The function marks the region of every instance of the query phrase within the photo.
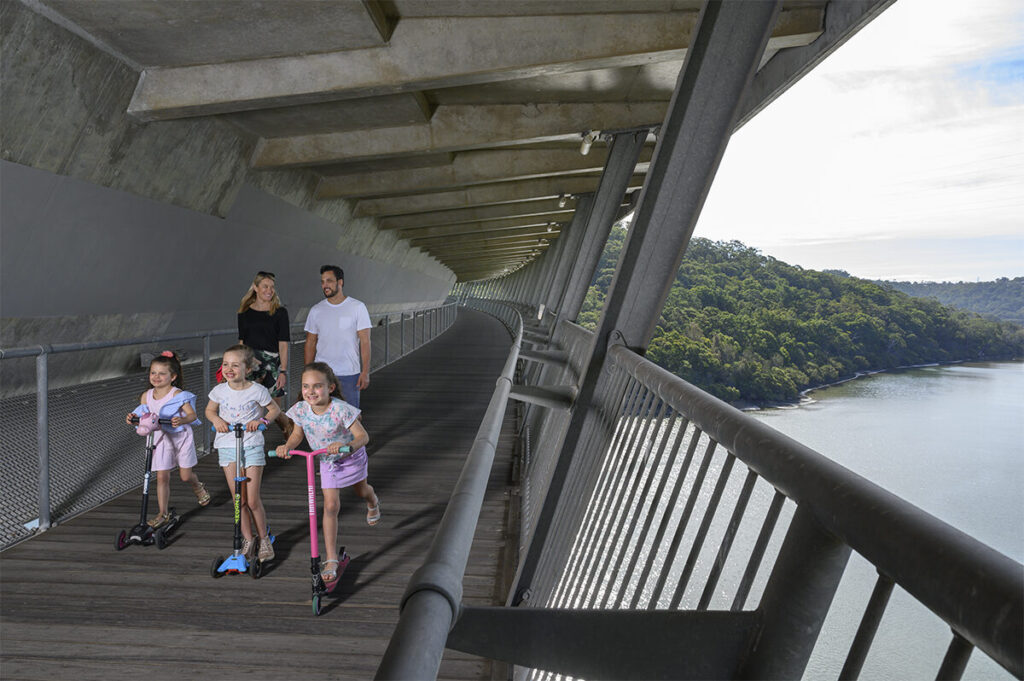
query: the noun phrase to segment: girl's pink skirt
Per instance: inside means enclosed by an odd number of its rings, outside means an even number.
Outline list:
[[[368,460],[365,447],[361,447],[360,449],[346,457],[334,463],[319,462],[319,466],[322,489],[338,489],[350,486],[367,478]]]

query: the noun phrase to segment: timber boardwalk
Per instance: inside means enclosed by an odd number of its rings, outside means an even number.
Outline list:
[[[278,556],[259,581],[242,574],[213,580],[209,568],[215,557],[230,552],[232,533],[230,498],[214,455],[202,458],[197,469],[213,495],[211,506],[199,509],[186,485],[172,478],[172,503],[185,518],[174,543],[166,549],[132,546],[118,552],[114,547],[116,533],[137,520],[139,497],[137,489],[0,554],[0,676],[11,679],[235,679],[371,679],[398,618],[398,604],[410,576],[421,563],[473,441],[511,342],[501,323],[485,314],[463,308],[451,329],[420,350],[373,374],[363,397],[364,421],[371,438],[369,480],[380,496],[383,518],[377,527],[366,526],[364,505],[352,492],[343,492],[339,539],[353,558],[333,597],[326,598],[323,615],[314,618],[310,604],[308,522],[305,500],[305,472],[302,459],[269,462],[262,489]],[[508,507],[514,420],[510,406],[465,577],[465,601],[481,606],[503,601],[502,567],[509,558],[505,522]],[[491,679],[492,662],[449,650],[441,667],[441,679]],[[267,440],[274,445],[282,440],[274,427]]]

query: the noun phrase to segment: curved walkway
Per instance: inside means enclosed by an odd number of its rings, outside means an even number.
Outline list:
[[[376,528],[365,525],[365,509],[353,494],[343,494],[340,535],[353,560],[321,616],[313,617],[310,605],[308,523],[305,501],[305,472],[300,460],[270,462],[262,487],[278,555],[260,581],[245,576],[209,577],[210,562],[231,550],[232,527],[230,497],[214,457],[204,457],[197,470],[214,495],[210,507],[199,509],[186,485],[172,477],[172,502],[185,517],[176,542],[166,549],[132,546],[119,553],[113,546],[118,530],[133,525],[138,513],[138,489],[0,554],[0,662],[4,679],[193,679],[372,678],[398,617],[398,602],[411,574],[420,564],[473,440],[509,348],[509,336],[498,320],[465,308],[451,329],[421,350],[374,374],[363,399],[365,425],[371,436],[369,480],[381,497],[383,518]],[[505,521],[508,508],[514,419],[510,408],[467,571],[465,600],[478,605],[503,602],[503,569],[507,556]],[[480,679],[492,677],[491,662],[450,651],[441,667],[441,678]],[[275,429],[271,444],[282,441]]]

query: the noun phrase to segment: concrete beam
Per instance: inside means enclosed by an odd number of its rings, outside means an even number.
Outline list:
[[[356,217],[373,216],[389,216],[488,205],[532,201],[545,198],[555,199],[563,194],[581,194],[595,191],[599,181],[599,177],[567,177],[563,178],[548,178],[512,183],[500,183],[441,193],[389,198],[362,200],[357,203],[354,212]],[[630,189],[641,189],[644,178],[643,174],[635,174],[628,185]]]
[[[486,247],[476,246],[447,249],[436,247],[430,248],[424,247],[420,248],[443,262],[449,258],[456,259],[462,258],[470,261],[480,259],[483,254],[490,256],[529,255],[538,254],[550,245],[546,243],[539,244],[534,243],[527,245],[516,244],[508,245],[490,246]]]
[[[127,112],[145,121],[216,114],[264,108],[496,82],[590,70],[627,67],[682,59],[695,26],[697,11],[614,14],[595,14],[544,16],[403,18],[395,27],[387,46],[296,56],[145,70],[141,75]],[[821,8],[796,8],[784,12],[768,49],[808,44],[820,33],[824,12]]]
[[[405,19],[398,22],[387,46],[307,55],[172,68],[152,68],[142,72],[127,112],[143,121],[149,121],[361,97],[471,85],[569,72],[640,65],[683,58],[696,22],[697,11],[632,14],[627,21],[614,15],[486,17],[437,17]],[[586,40],[568,40],[565,36],[586,36]]]
[[[574,197],[566,196],[564,208],[559,206],[560,199],[542,199],[535,201],[525,201],[509,204],[502,204],[450,210],[408,214],[379,218],[378,229],[386,230],[393,229],[411,229],[455,225],[466,223],[482,223],[504,219],[513,219],[532,217],[546,220],[548,216],[559,214],[566,210],[571,211],[575,209],[576,201]]]
[[[542,238],[547,239],[557,237],[561,232],[560,227],[549,227],[545,225],[539,225],[520,229],[495,232],[473,232],[461,234],[409,239],[409,244],[416,247],[423,247],[438,244],[448,244],[485,243],[496,242],[500,239],[520,239],[527,238],[538,239]]]
[[[485,239],[473,241],[461,241],[437,242],[426,244],[415,244],[416,247],[436,255],[446,253],[452,254],[463,253],[478,255],[484,253],[499,252],[511,249],[520,249],[531,250],[535,248],[543,248],[550,245],[551,234],[545,237],[529,236],[495,239]]]
[[[253,168],[287,167],[324,164],[407,154],[432,153],[517,145],[538,142],[579,139],[582,132],[589,130],[621,129],[661,124],[669,102],[565,103],[439,106],[429,123],[364,130],[261,139],[254,152],[251,164]]]
[[[496,272],[507,267],[511,269],[528,263],[534,256],[530,254],[514,254],[505,256],[497,256],[475,259],[467,256],[449,257],[444,260],[454,272]]]
[[[759,70],[745,93],[738,120],[734,130],[738,129],[841,46],[853,35],[893,4],[896,0],[846,0],[839,2],[833,1],[828,4],[828,11],[823,18],[820,38],[806,43],[789,45],[790,49],[776,55]],[[776,27],[786,21],[787,11],[781,11]],[[766,49],[772,49],[774,40],[770,40]]]
[[[490,268],[528,261],[534,257],[534,253],[532,251],[523,253],[497,253],[472,255],[462,254],[452,254],[440,259],[453,268],[460,268],[464,270],[475,268],[482,269]]]
[[[572,218],[574,211],[559,211],[540,216],[529,216],[482,222],[466,223],[420,228],[403,229],[398,232],[399,238],[412,239],[455,236],[456,235],[486,233],[494,234],[526,228],[538,229],[567,222]]]
[[[595,149],[585,157],[576,149],[501,149],[503,150],[467,151],[457,153],[454,162],[448,166],[364,173],[356,176],[322,177],[315,193],[317,199],[368,197],[432,192],[503,181],[517,181],[542,177],[601,173],[608,153],[605,149]],[[653,152],[653,144],[642,152],[640,162],[645,170]]]

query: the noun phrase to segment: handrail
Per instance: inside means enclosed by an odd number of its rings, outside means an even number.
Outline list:
[[[492,466],[522,340],[523,321],[519,312],[510,306],[505,306],[505,316],[519,321],[509,354],[473,444],[424,563],[412,576],[402,600],[400,618],[376,674],[376,679],[436,679],[448,634],[460,611],[462,594],[462,581]]]
[[[1024,672],[1024,570],[1019,563],[807,447],[704,392],[621,345],[609,348],[608,359],[690,418],[692,422],[801,507],[809,509],[819,524],[869,561],[947,623],[957,633],[1019,678]]]

